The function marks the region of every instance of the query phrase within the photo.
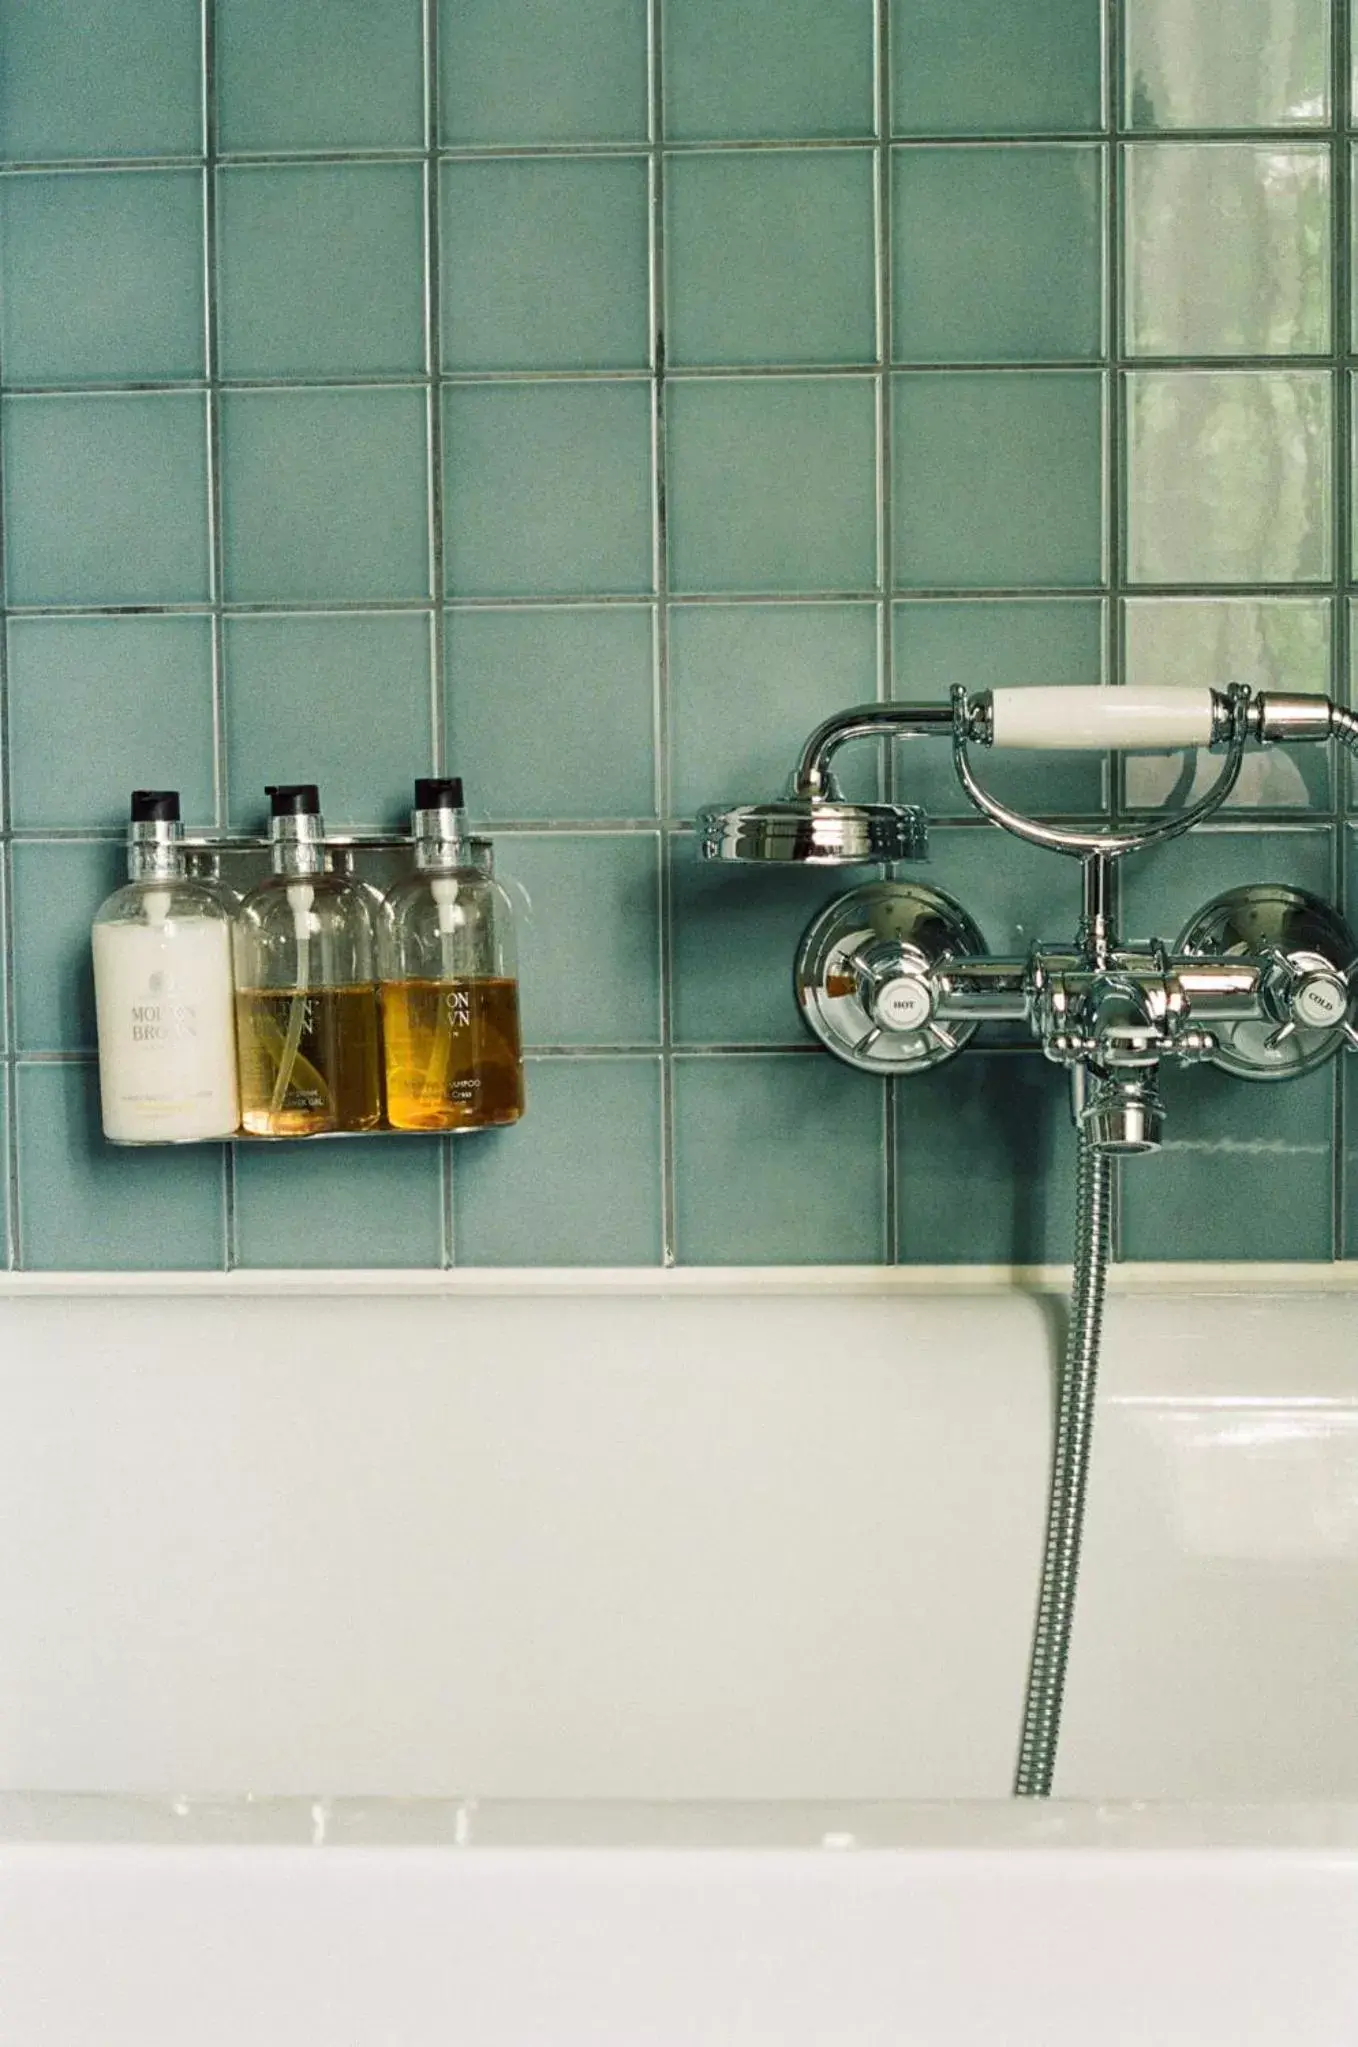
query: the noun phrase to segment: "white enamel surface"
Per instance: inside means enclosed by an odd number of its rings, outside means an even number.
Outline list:
[[[993,690],[993,743],[996,748],[1062,750],[1179,748],[1210,744],[1212,733],[1212,702],[1210,689],[1145,683],[1111,690],[1098,686],[1051,686],[1000,688]]]
[[[14,1282],[0,1301],[0,1642],[0,1784],[17,1789],[644,1798],[1001,1797],[1010,1783],[1041,1536],[1058,1300],[1044,1293],[919,1293],[915,1276],[866,1273],[635,1276],[616,1292],[600,1276],[447,1282],[284,1276],[275,1294],[231,1282]],[[1301,1276],[1333,1291],[1172,1295],[1163,1276],[1121,1274],[1109,1314],[1087,1546],[1058,1789],[1089,1798],[1341,1797],[1358,1791],[1358,1296],[1345,1272]]]
[[[440,2047],[464,2041],[479,2047],[742,2047],[879,2047],[917,2040],[939,2047],[1282,2047],[1348,2047],[1358,2028],[1358,1857],[1350,1850],[1143,1849],[1127,1854],[1057,1846],[882,1851],[542,1849],[77,1848],[32,1846],[0,1849],[0,2038],[28,2047],[334,2047]]]

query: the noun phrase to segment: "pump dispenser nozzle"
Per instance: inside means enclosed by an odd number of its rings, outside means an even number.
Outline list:
[[[179,792],[171,790],[133,790],[130,801],[130,823],[178,823],[181,817]]]

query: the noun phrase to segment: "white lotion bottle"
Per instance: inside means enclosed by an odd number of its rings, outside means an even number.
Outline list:
[[[126,1144],[193,1142],[232,1136],[239,1122],[230,908],[219,891],[188,878],[182,846],[179,798],[174,791],[134,791],[128,835],[128,884],[111,895],[96,914],[92,936],[103,1131],[108,1140]]]

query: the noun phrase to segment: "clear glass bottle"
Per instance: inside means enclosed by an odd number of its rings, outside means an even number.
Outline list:
[[[378,934],[388,1117],[393,1128],[421,1131],[463,1131],[515,1123],[523,1114],[524,1094],[512,913],[508,899],[488,871],[488,863],[477,865],[466,836],[461,780],[430,777],[416,782],[413,817],[414,871],[388,892]]]
[[[327,872],[318,794],[315,784],[270,786],[272,874],[245,897],[235,921],[235,955],[242,1128],[251,1135],[286,1137],[374,1129],[382,1122],[382,1079],[373,922],[366,891],[352,880]]]
[[[105,1137],[126,1144],[199,1141],[230,1136],[238,1126],[238,1108],[230,911],[217,890],[187,876],[177,791],[136,791],[132,793],[128,839],[128,883],[105,901],[95,917],[92,934],[102,1118]]]

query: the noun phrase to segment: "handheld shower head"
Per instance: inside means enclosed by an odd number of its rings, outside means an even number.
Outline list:
[[[779,801],[700,811],[696,820],[702,858],[733,862],[777,862],[834,866],[904,860],[921,860],[927,858],[927,818],[919,807],[879,803],[850,803],[834,797],[797,794]]]

